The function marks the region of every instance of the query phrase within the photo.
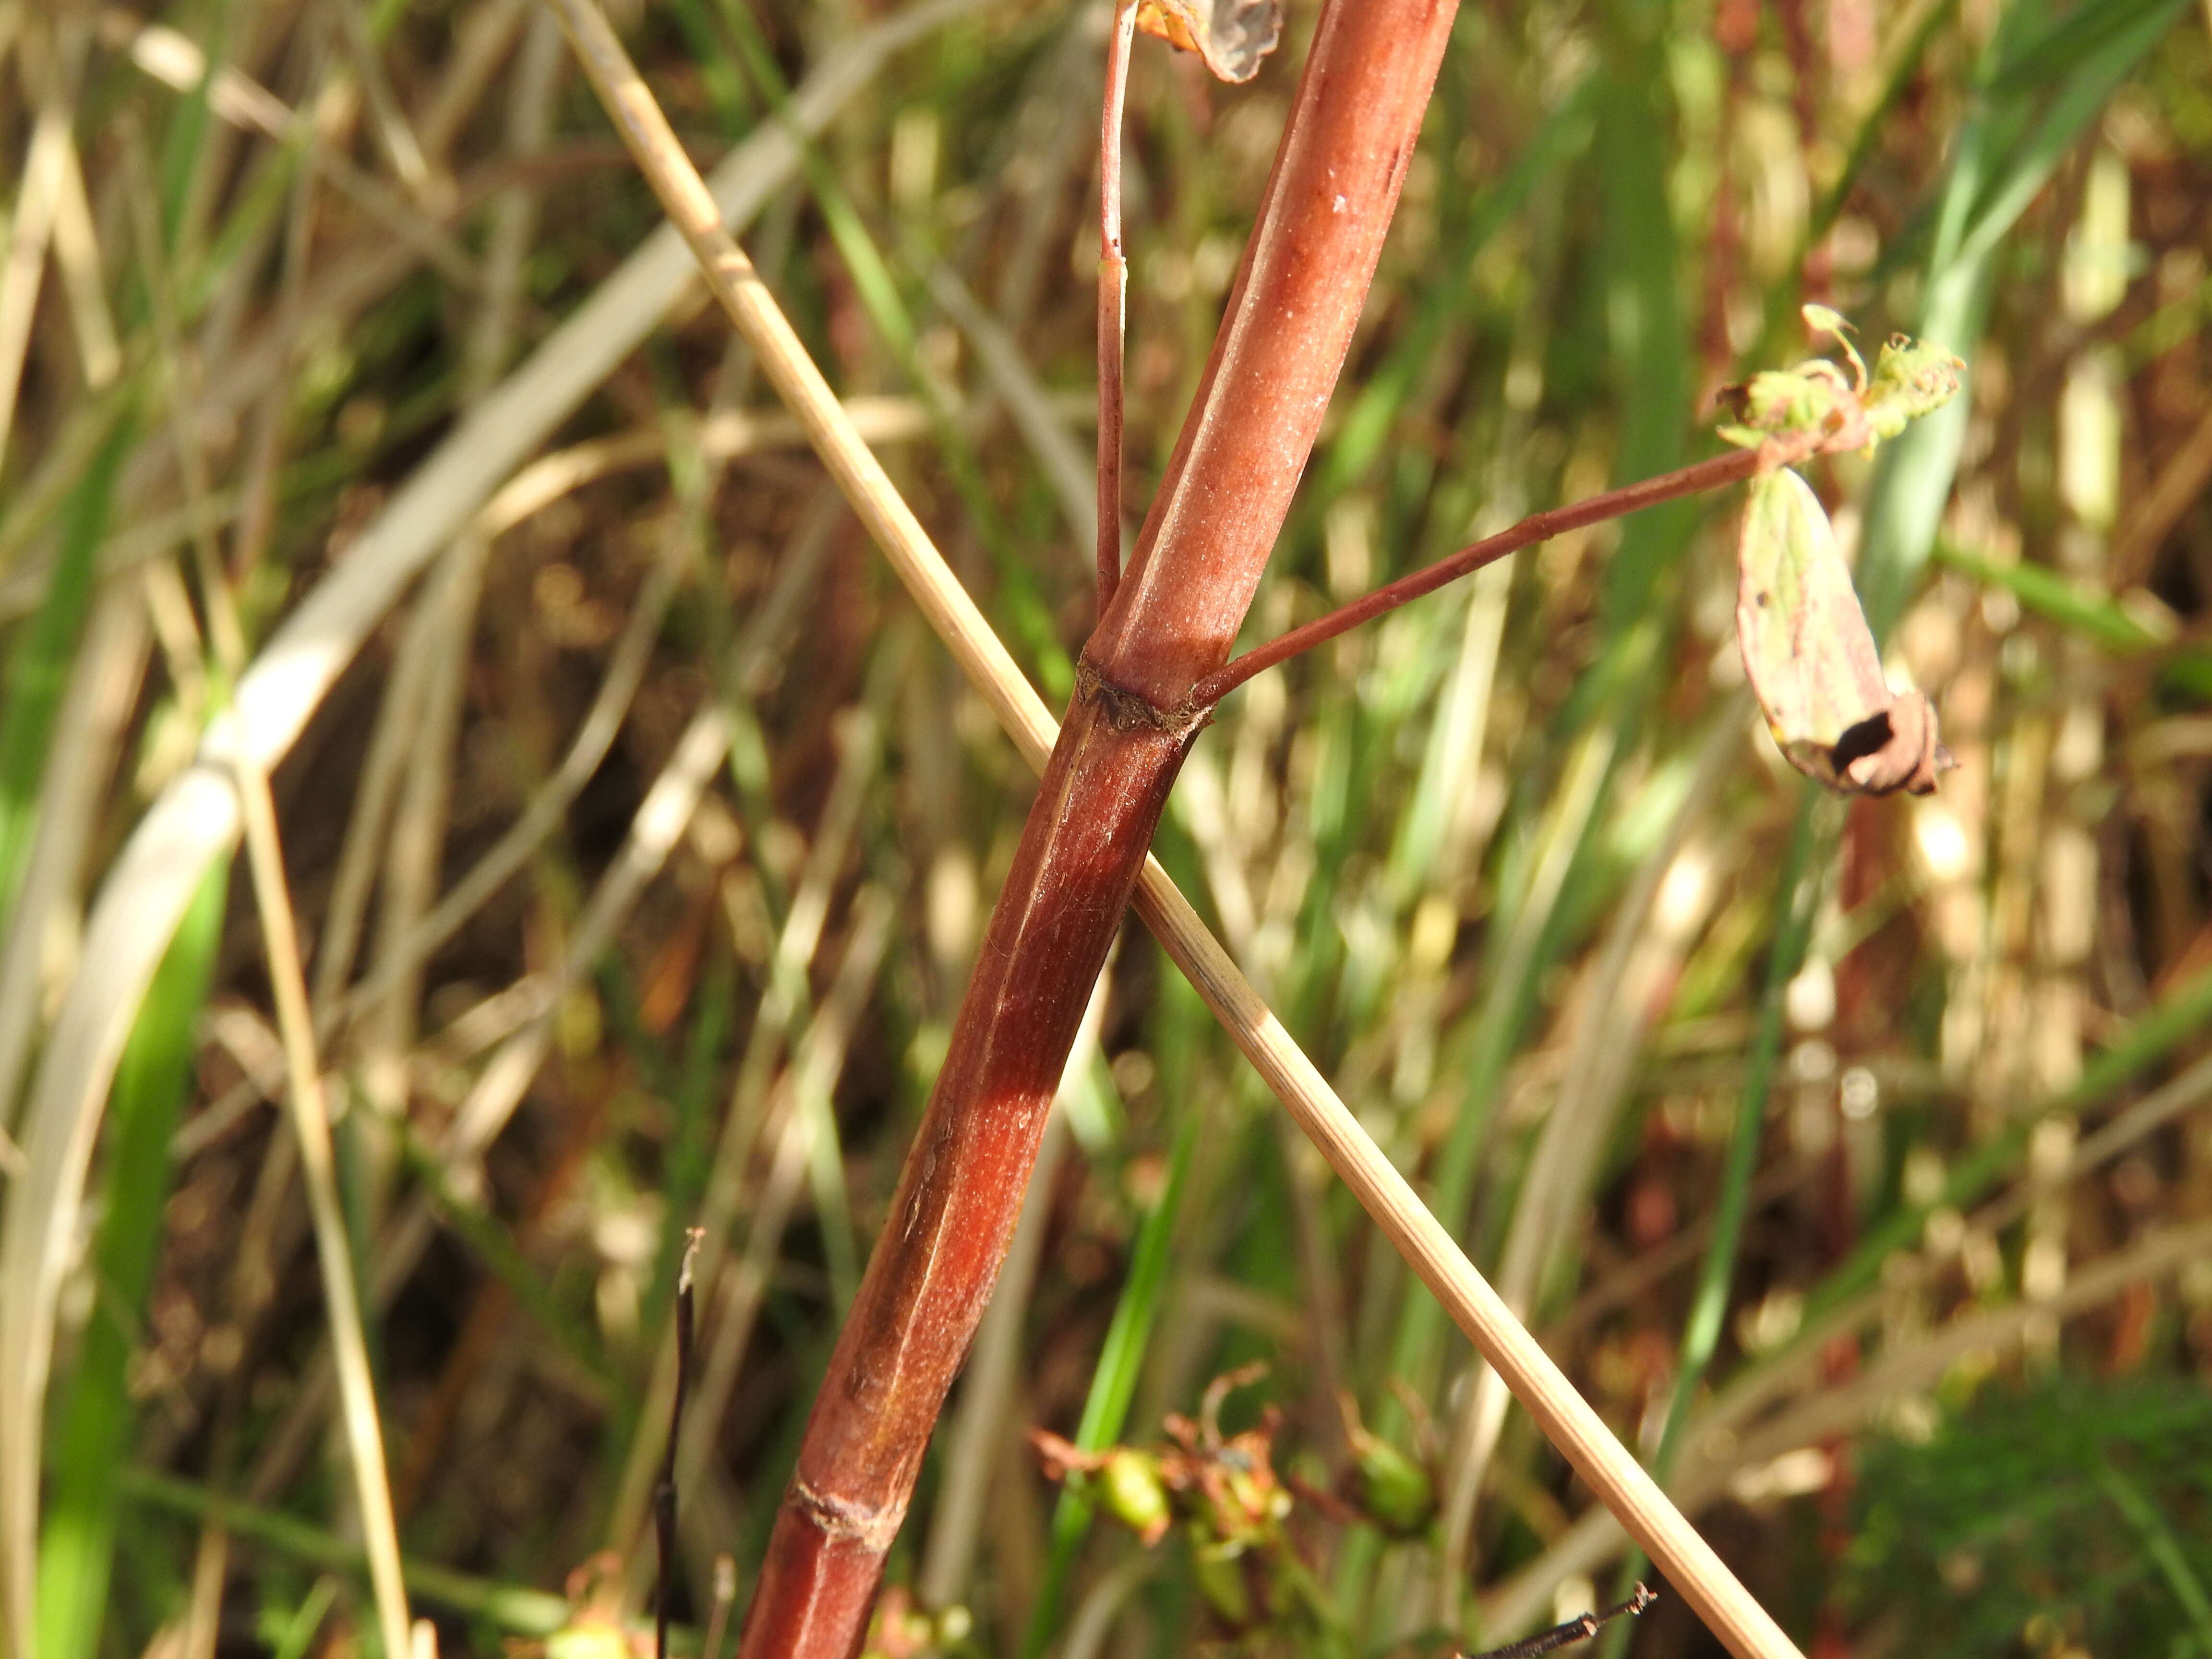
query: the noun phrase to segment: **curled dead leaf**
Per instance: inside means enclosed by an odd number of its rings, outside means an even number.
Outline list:
[[[1844,793],[1933,793],[1939,775],[1956,763],[1940,739],[1936,712],[1923,693],[1891,691],[1847,568],[1837,550],[1830,522],[1812,490],[1796,472],[1784,467],[1762,475],[1753,483],[1739,544],[1738,637],[1745,667],[1776,743],[1791,765]]]
[[[1215,77],[1234,84],[1249,81],[1257,73],[1261,60],[1274,50],[1279,40],[1282,18],[1279,0],[1137,0],[1136,26],[1182,50],[1198,52]]]

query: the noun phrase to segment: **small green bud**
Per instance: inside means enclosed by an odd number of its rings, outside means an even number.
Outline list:
[[[1785,435],[1808,435],[1831,430],[1845,418],[1856,397],[1840,369],[1825,360],[1814,359],[1788,371],[1769,370],[1755,374],[1747,384],[1723,389],[1720,402],[1735,419],[1718,428],[1720,436],[1741,447],[1756,447],[1770,438]]]
[[[1131,1447],[1119,1446],[1109,1451],[1094,1477],[1100,1501],[1109,1514],[1136,1534],[1147,1547],[1156,1542],[1169,1527],[1170,1517],[1170,1498],[1157,1456]]]

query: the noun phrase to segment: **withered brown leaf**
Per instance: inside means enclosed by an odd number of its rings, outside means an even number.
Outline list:
[[[1279,40],[1282,19],[1279,0],[1137,0],[1136,26],[1182,50],[1198,52],[1215,77],[1234,84],[1249,81],[1257,72],[1261,60],[1274,50]]]

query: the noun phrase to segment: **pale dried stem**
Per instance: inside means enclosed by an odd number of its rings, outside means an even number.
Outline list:
[[[58,714],[37,800],[36,830],[0,951],[0,1136],[12,1127],[21,1079],[37,1039],[41,983],[53,916],[78,906],[85,859],[96,844],[99,807],[144,678],[149,651],[145,614],[134,583],[111,582],[101,592],[72,664],[69,686]]]
[[[2202,498],[2208,483],[2212,481],[2212,411],[2208,411],[2179,448],[2164,462],[2142,493],[2136,497],[2114,532],[2109,556],[2110,580],[2115,591],[2128,591],[2148,579],[2158,550],[2191,506]]]
[[[529,183],[501,191],[493,202],[483,263],[483,300],[465,343],[460,394],[471,404],[494,385],[511,353],[526,299],[526,263],[537,234],[542,189]],[[541,156],[550,144],[556,105],[566,58],[557,26],[542,11],[534,15],[514,69],[507,114],[503,156],[526,159]]]
[[[430,660],[419,638],[434,627],[437,609],[425,599],[418,602],[405,620],[359,777],[321,930],[315,973],[313,1005],[318,1011],[318,1035],[326,1041],[337,1034],[330,1012],[352,973],[386,830],[401,784],[410,732],[427,690],[424,682]]]
[[[329,1044],[406,974],[419,967],[501,888],[554,830],[612,745],[650,659],[654,640],[688,569],[692,530],[684,529],[665,539],[611,653],[605,676],[557,769],[533,791],[515,819],[404,938],[381,952],[374,968],[349,988],[342,983],[351,967],[407,724],[380,720],[363,774],[325,918],[313,989],[318,1039]],[[541,1015],[550,996],[544,979],[527,976],[454,1019],[430,1044],[450,1063],[458,1063]],[[774,626],[790,609],[777,599],[803,591],[818,573],[830,523],[818,514],[779,565],[777,582],[735,652],[738,678],[750,686],[763,671]],[[219,1138],[273,1085],[250,1068],[232,1089],[179,1129],[175,1150],[179,1160],[188,1158]],[[422,659],[402,650],[401,666]],[[520,483],[538,471],[535,466],[517,476]],[[478,527],[497,516],[489,507]]]
[[[358,984],[319,1005],[319,1028],[327,1036],[388,994],[401,975],[414,972],[518,871],[534,850],[560,825],[566,812],[612,745],[651,657],[653,641],[684,579],[691,550],[687,536],[678,532],[667,538],[618,639],[594,700],[555,772],[533,791],[510,827],[407,933],[380,950],[375,967]]]
[[[409,950],[435,898],[451,799],[451,756],[459,732],[468,662],[490,538],[471,526],[443,557],[444,575],[433,586],[438,620],[427,647],[434,653],[420,716],[410,724],[408,775],[386,854],[376,962],[386,989],[372,1000],[363,1068],[371,1085],[387,1097],[378,1103],[389,1109],[405,1102],[405,1055],[414,1047],[425,951]],[[492,204],[479,303],[464,346],[459,392],[464,407],[472,406],[492,387],[511,348],[523,299],[523,269],[537,230],[538,190],[520,185],[499,193]],[[541,15],[526,40],[507,101],[505,153],[526,157],[540,154],[549,143],[562,58],[557,28]],[[432,195],[449,198],[451,185],[441,182]]]
[[[123,358],[107,298],[96,229],[85,186],[79,155],[72,139],[64,145],[53,209],[52,245],[55,259],[61,274],[86,385],[92,391],[102,390],[119,374]]]
[[[940,264],[929,272],[930,292],[968,337],[984,378],[1004,404],[1015,428],[1030,448],[1060,501],[1062,514],[1079,546],[1095,541],[1097,507],[1085,461],[1062,415],[1011,334],[985,310],[952,270]]]
[[[409,191],[428,210],[436,211],[451,189],[450,180],[434,173],[392,88],[374,41],[368,35],[362,7],[342,0],[335,8],[354,70],[360,79],[374,137],[395,173]]]
[[[469,118],[495,72],[501,67],[526,16],[533,11],[529,0],[486,0],[470,10],[456,28],[456,43],[448,58],[443,78],[426,100],[417,125],[417,137],[425,158],[434,166],[442,166],[445,152]]]
[[[480,288],[483,278],[465,247],[443,227],[462,202],[449,181],[412,197],[361,167],[335,149],[318,148],[316,167],[332,185],[379,226],[466,292]],[[210,111],[232,128],[285,144],[305,134],[311,143],[319,137],[313,122],[234,65],[216,65],[208,94]],[[134,64],[151,77],[186,95],[195,94],[209,70],[204,49],[186,36],[159,24],[133,30],[124,14],[110,13],[102,32],[115,45],[127,47]],[[375,280],[368,269],[354,272],[352,281],[379,287],[394,276],[388,270]],[[255,261],[243,261],[241,276],[249,276]],[[354,9],[341,7],[341,14],[350,16]]]
[[[504,1128],[551,1048],[559,1001],[607,948],[616,928],[674,848],[727,750],[732,725],[726,709],[717,702],[695,714],[635,815],[629,836],[579,919],[556,969],[545,976],[534,1016],[494,1054],[434,1151],[451,1189],[465,1201],[477,1197],[483,1153]],[[378,1239],[369,1272],[369,1290],[375,1306],[386,1306],[420,1260],[435,1230],[434,1212],[428,1195],[417,1194],[402,1207]],[[312,1368],[254,1471],[247,1490],[255,1501],[264,1501],[283,1485],[307,1447],[309,1433],[325,1406],[330,1380],[326,1371]]]
[[[266,776],[243,757],[234,763],[244,830],[287,1061],[288,1096],[308,1194],[337,1373],[380,1629],[387,1654],[408,1651],[410,1625],[381,1435],[344,1215],[337,1189],[329,1116],[308,1009],[307,988]]]
[[[389,834],[382,839],[375,952],[380,962],[408,939],[434,901],[442,859],[468,667],[489,546],[483,538],[465,532],[441,556],[420,602],[427,620],[412,635],[422,653],[420,701],[399,728],[402,769]],[[375,1121],[404,1115],[408,1102],[404,1057],[416,1043],[422,979],[419,963],[386,976],[389,988],[371,1006],[361,1030],[361,1070]],[[397,1151],[380,1126],[362,1136],[373,1205],[380,1209],[383,1188]]]
[[[8,238],[4,264],[0,264],[0,460],[4,460],[17,407],[22,374],[48,251],[72,144],[74,81],[82,58],[85,32],[78,19],[55,19],[45,47],[49,61],[39,70],[45,82],[39,115],[28,145],[13,214],[5,221]],[[32,61],[27,51],[22,67],[27,82],[32,78]]]
[[[1067,1635],[1060,1651],[1061,1659],[1097,1659],[1106,1649],[1107,1640],[1121,1610],[1161,1565],[1156,1552],[1133,1553],[1105,1573],[1085,1595],[1069,1623]]]
[[[1797,1650],[1505,1307],[1248,983],[1154,859],[1148,858],[1135,900],[1139,912],[1333,1168],[1593,1490],[1598,1492],[1738,1659],[1794,1659]],[[691,247],[714,295],[759,355],[763,370],[805,427],[826,464],[927,617],[1031,764],[1042,768],[1054,735],[1053,721],[865,446],[843,422],[836,401],[746,258],[722,226],[708,195],[613,33],[591,0],[548,0],[559,12],[595,88],[669,216]]]
[[[1092,128],[1085,111],[1091,82],[1093,49],[1089,36],[1092,16],[1108,10],[1105,3],[1071,8],[1060,42],[1049,54],[1042,54],[1013,122],[1006,155],[1024,163],[1001,168],[999,182],[1012,198],[1003,210],[1010,238],[1004,257],[994,261],[990,301],[994,316],[1017,337],[1034,314],[1042,277],[1064,245],[1060,208],[1076,169],[1088,170]],[[1091,479],[1085,478],[1082,490],[1087,504],[1095,498]],[[1083,399],[1095,414],[1096,398]]]

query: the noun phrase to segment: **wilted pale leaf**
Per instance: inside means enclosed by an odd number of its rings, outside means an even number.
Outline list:
[[[1738,631],[1745,667],[1776,742],[1793,766],[1833,788],[1850,793],[1933,792],[1938,774],[1955,763],[1940,742],[1933,706],[1917,691],[1898,696],[1888,690],[1868,625],[1825,512],[1808,485],[1795,471],[1781,467],[1760,476],[1751,485],[1739,547]]]
[[[1278,45],[1281,26],[1280,0],[1137,0],[1136,26],[1183,50],[1197,52],[1217,78],[1231,82],[1249,82],[1257,72],[1261,61]]]

